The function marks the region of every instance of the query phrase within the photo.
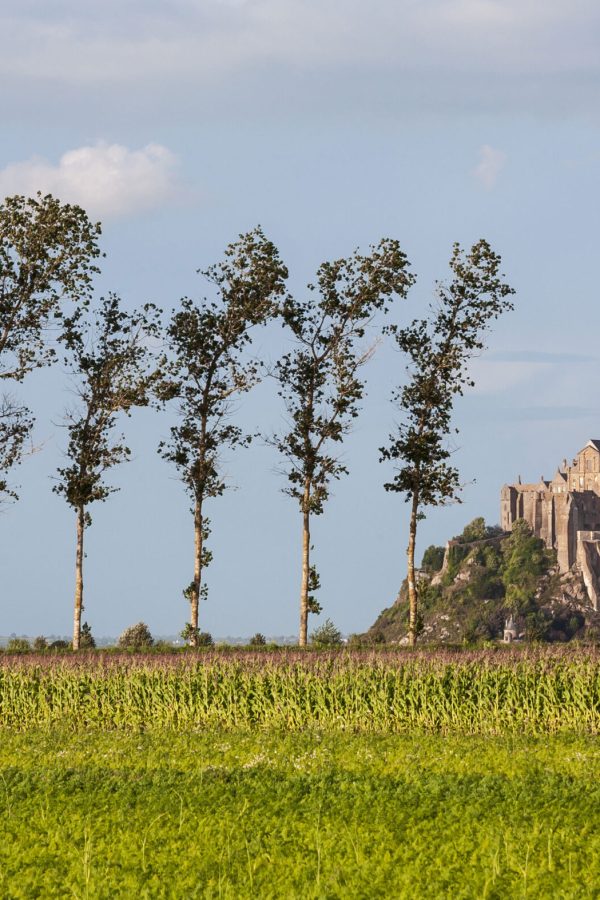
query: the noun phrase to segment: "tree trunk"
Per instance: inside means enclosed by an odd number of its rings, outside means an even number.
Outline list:
[[[73,626],[73,637],[72,642],[73,650],[79,650],[80,644],[81,622],[81,615],[83,608],[83,570],[84,548],[85,512],[84,507],[80,506],[77,510],[76,521],[76,554],[75,587],[74,615]]]
[[[409,609],[409,625],[408,634],[409,646],[414,647],[416,643],[417,636],[418,614],[418,603],[416,582],[415,575],[415,547],[417,530],[419,498],[417,489],[413,493],[409,532],[409,540],[407,550],[407,574]]]
[[[194,575],[191,596],[190,623],[191,627],[195,630],[191,640],[192,645],[197,646],[197,631],[199,627],[199,602],[201,589],[202,567],[203,535],[202,501],[197,499],[195,504],[194,515]]]
[[[304,491],[302,507],[303,515],[302,563],[302,574],[300,598],[300,616],[299,639],[299,646],[304,648],[307,644],[308,606],[310,563],[310,482],[306,481]]]

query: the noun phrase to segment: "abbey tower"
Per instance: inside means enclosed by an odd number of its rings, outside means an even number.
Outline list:
[[[514,522],[521,517],[528,522],[536,535],[544,541],[547,547],[556,549],[560,573],[565,573],[575,566],[580,568],[591,601],[595,609],[599,609],[600,597],[600,440],[590,440],[577,455],[570,467],[564,460],[552,480],[548,481],[541,477],[539,482],[524,484],[520,480],[515,484],[503,486],[501,493],[501,525],[504,531],[510,531]]]

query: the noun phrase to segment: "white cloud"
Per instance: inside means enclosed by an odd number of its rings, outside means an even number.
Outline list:
[[[138,150],[131,150],[124,146],[100,142],[93,146],[85,146],[65,152],[56,164],[39,157],[10,164],[0,171],[0,197],[16,194],[34,195],[38,191],[52,194],[63,201],[79,204],[93,217],[104,219],[135,214],[164,204],[176,196],[175,170],[177,161],[175,155],[165,147],[158,144],[150,144]]]
[[[507,157],[505,153],[486,144],[481,147],[479,162],[473,171],[473,174],[477,181],[487,190],[491,190],[495,185],[500,173],[505,166]]]

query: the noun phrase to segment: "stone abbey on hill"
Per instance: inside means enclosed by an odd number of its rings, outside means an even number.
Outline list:
[[[576,567],[580,570],[592,605],[598,610],[600,602],[600,440],[590,440],[577,455],[570,467],[565,459],[550,482],[542,477],[538,483],[521,483],[520,476],[516,484],[506,485],[501,489],[501,527],[509,532],[517,519],[525,519],[538,537],[544,541],[547,547],[556,550],[560,573],[566,573]]]

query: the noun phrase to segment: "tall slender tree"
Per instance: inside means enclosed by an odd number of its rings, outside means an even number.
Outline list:
[[[171,440],[161,444],[159,450],[163,457],[175,465],[193,503],[194,541],[193,579],[183,593],[190,602],[190,619],[184,634],[196,646],[199,635],[199,600],[208,592],[203,580],[203,571],[210,561],[211,555],[205,544],[210,530],[205,508],[206,500],[221,496],[227,485],[219,463],[223,450],[247,445],[250,438],[231,419],[235,399],[252,387],[258,380],[258,364],[248,357],[252,328],[265,322],[277,313],[277,299],[283,294],[287,272],[274,245],[267,239],[260,228],[255,228],[228,247],[223,260],[202,273],[212,287],[215,296],[196,302],[185,297],[167,327],[167,340],[171,361],[170,369],[179,410],[179,423],[171,429]]]
[[[61,203],[55,198],[38,194],[35,199],[19,196],[7,197],[0,206],[0,381],[7,383],[21,382],[32,369],[52,363],[57,353],[48,337],[49,329],[60,324],[64,300],[76,301],[84,305],[88,302],[93,275],[99,270],[93,261],[101,254],[98,245],[100,224],[91,224],[85,212],[80,207]],[[33,424],[33,417],[25,405],[10,391],[0,395],[0,498],[17,497],[7,481],[8,470],[20,461]]]
[[[81,615],[84,605],[83,567],[85,530],[92,523],[89,508],[94,502],[103,501],[117,489],[107,484],[103,478],[107,470],[127,460],[131,454],[123,435],[114,433],[120,414],[129,415],[133,407],[148,405],[158,377],[149,345],[150,338],[158,336],[158,310],[150,304],[133,313],[122,311],[119,297],[111,294],[101,300],[100,307],[95,313],[87,315],[80,309],[63,323],[67,367],[75,380],[78,399],[74,408],[66,414],[69,439],[67,454],[69,465],[58,469],[58,482],[52,490],[64,497],[76,513],[76,547],[73,649],[79,650],[81,633]]]
[[[309,285],[309,295],[301,300],[288,296],[282,306],[283,320],[292,333],[295,346],[275,364],[274,374],[279,383],[290,426],[289,432],[269,439],[283,457],[288,484],[285,492],[299,502],[302,519],[302,550],[299,639],[300,647],[307,644],[308,613],[319,609],[312,591],[319,588],[319,577],[315,566],[311,564],[311,515],[321,515],[329,495],[331,480],[339,478],[348,471],[334,451],[341,443],[358,413],[365,388],[359,370],[372,354],[372,348],[361,346],[367,327],[377,311],[386,311],[393,297],[405,297],[413,280],[407,259],[396,240],[385,239],[366,256],[356,252],[348,258],[323,263],[318,270],[316,285]]]
[[[425,507],[443,505],[459,499],[461,487],[459,471],[451,463],[450,435],[458,430],[451,425],[455,398],[474,385],[469,366],[470,359],[484,348],[484,337],[493,320],[514,307],[510,297],[514,292],[500,273],[501,260],[485,240],[480,240],[465,254],[458,244],[454,245],[450,262],[451,280],[437,284],[435,303],[431,304],[429,318],[413,320],[405,329],[390,327],[398,346],[408,357],[408,382],[393,395],[402,417],[396,431],[390,435],[389,444],[380,450],[381,461],[391,461],[395,467],[395,476],[384,486],[387,491],[403,493],[410,504],[409,537],[407,552],[407,574],[409,609],[408,643],[414,647],[419,629],[418,596],[415,572],[415,549],[418,523],[423,517]]]

